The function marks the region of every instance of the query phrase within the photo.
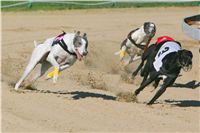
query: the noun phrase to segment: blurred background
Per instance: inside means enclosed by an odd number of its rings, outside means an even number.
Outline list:
[[[172,6],[198,6],[200,5],[200,1],[198,0],[104,0],[106,1],[100,0],[55,0],[57,1],[53,0],[5,0],[1,1],[1,7],[2,11],[8,11],[23,10],[21,11],[28,10],[51,10],[58,9],[56,10],[71,9],[79,9],[98,8],[120,8],[141,7],[145,7]]]

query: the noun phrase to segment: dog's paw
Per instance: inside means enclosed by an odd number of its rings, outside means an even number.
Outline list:
[[[14,88],[15,91],[18,91],[20,86],[20,84],[16,84]]]
[[[58,77],[58,75],[56,73],[53,77],[53,83],[57,83]]]
[[[132,79],[134,80],[137,75],[138,74],[132,73],[131,78]]]
[[[56,84],[57,83],[57,79],[54,79],[53,77],[53,83]]]

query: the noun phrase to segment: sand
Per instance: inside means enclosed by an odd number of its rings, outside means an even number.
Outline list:
[[[188,37],[182,32],[181,25],[182,19],[187,16],[193,15],[198,13],[199,8],[195,7],[170,7],[166,8],[140,8],[118,9],[101,9],[79,10],[49,11],[11,12],[2,12],[2,82],[2,131],[5,132],[200,132],[199,113],[200,110],[199,87],[194,84],[200,81],[199,72],[200,66],[199,55],[199,43]],[[181,76],[177,79],[173,87],[169,87],[165,93],[158,99],[154,105],[148,107],[145,103],[151,99],[158,89],[152,92],[152,85],[149,86],[137,97],[138,103],[128,102],[122,100],[117,101],[117,93],[131,93],[139,87],[142,78],[138,75],[135,80],[129,80],[130,73],[136,68],[140,61],[135,62],[127,67],[126,70],[121,69],[118,56],[113,54],[119,50],[120,44],[130,31],[142,25],[146,21],[153,21],[157,27],[157,32],[155,38],[151,41],[155,43],[156,37],[163,35],[169,35],[180,41],[183,47],[192,51],[194,56],[193,61],[193,69],[189,72],[181,72]],[[53,84],[52,80],[45,80],[45,76],[41,77],[37,82],[33,84],[36,90],[23,89],[18,93],[13,90],[13,86],[22,74],[28,62],[34,47],[33,41],[43,42],[46,38],[57,35],[63,30],[70,32],[80,30],[82,33],[87,32],[89,43],[89,53],[85,60],[81,62],[77,61],[74,66],[60,73],[57,84]],[[31,74],[25,82],[25,86],[30,84],[31,80],[37,69],[31,73]]]

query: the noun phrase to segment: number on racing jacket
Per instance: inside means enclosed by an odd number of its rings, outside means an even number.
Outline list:
[[[165,47],[164,50],[163,50],[158,53],[158,57],[160,57],[160,55],[161,55],[169,50],[169,47]]]

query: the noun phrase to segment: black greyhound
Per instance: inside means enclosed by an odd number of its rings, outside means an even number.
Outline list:
[[[156,51],[158,51],[161,45],[166,42],[169,41],[174,41],[174,39],[168,36],[160,36],[159,38],[158,36],[156,43],[151,45],[149,46],[151,47],[146,48],[144,52],[141,57],[141,61],[142,60],[140,64],[136,70],[132,73],[132,77],[134,80],[134,77],[138,74],[139,70],[143,67],[145,60],[147,60],[147,57],[151,54],[149,53],[154,53],[152,52],[156,53]],[[142,72],[141,75],[142,76],[143,76]],[[179,41],[178,43],[180,44]]]
[[[152,82],[155,81],[154,87],[156,88],[158,86],[160,79],[164,79],[163,85],[162,86],[155,95],[147,104],[150,105],[154,103],[156,99],[157,99],[165,92],[166,88],[173,84],[180,72],[180,71],[182,67],[184,71],[189,71],[192,67],[192,56],[193,58],[192,52],[184,49],[181,49],[181,46],[179,42],[173,41],[165,41],[158,45],[154,44],[149,47],[142,57],[142,62],[139,67],[143,66],[145,60],[147,60],[147,61],[142,72],[141,71],[141,76],[143,76],[144,77],[142,82],[139,88],[135,91],[134,95],[138,95],[144,88]],[[163,55],[166,55],[162,58],[161,63],[162,65],[158,68],[155,64],[155,59],[158,57]],[[173,46],[180,47],[180,49],[173,51],[171,47],[175,47]]]

